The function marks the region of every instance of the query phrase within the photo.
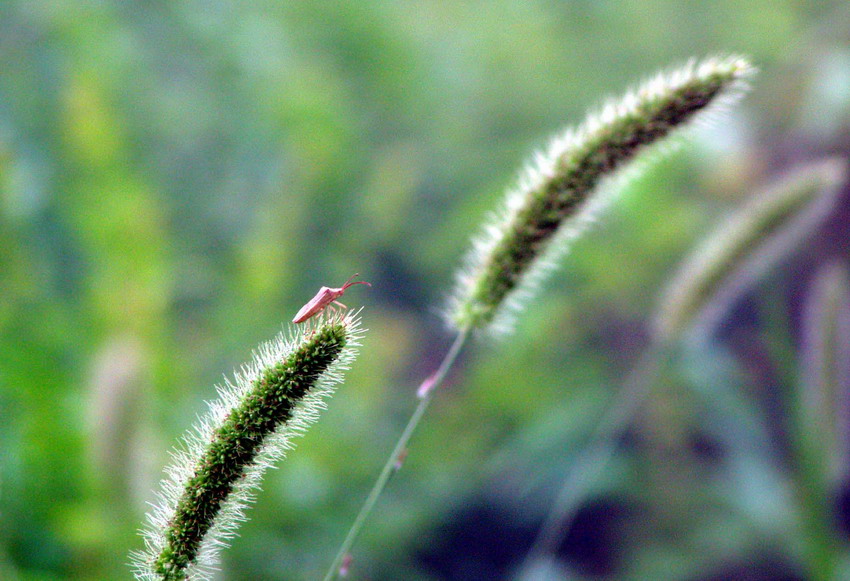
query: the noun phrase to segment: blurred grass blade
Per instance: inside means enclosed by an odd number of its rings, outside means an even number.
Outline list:
[[[846,162],[838,158],[807,165],[797,169],[747,202],[700,244],[674,275],[662,296],[652,324],[655,341],[663,342],[672,340],[692,325],[705,333],[712,330],[731,302],[792,250],[823,221],[834,207],[841,184],[846,180]]]
[[[804,307],[802,323],[802,345],[800,409],[801,423],[800,432],[819,441],[818,455],[828,464],[825,468],[827,478],[833,482],[846,475],[850,465],[849,435],[850,431],[850,273],[845,263],[836,261],[827,264],[819,270],[810,286]]]

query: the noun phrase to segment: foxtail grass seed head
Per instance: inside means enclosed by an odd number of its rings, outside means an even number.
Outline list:
[[[821,441],[824,460],[830,464],[827,468],[832,479],[844,477],[850,467],[850,426],[846,423],[850,414],[850,271],[845,263],[836,260],[821,267],[810,285],[803,309],[801,354],[801,392],[800,399],[804,433]]]
[[[146,393],[147,384],[144,371],[148,367],[144,364],[145,352],[143,344],[136,336],[113,336],[103,345],[97,357],[90,384],[91,388],[88,421],[92,464],[105,493],[115,498],[127,497],[137,492],[134,483],[144,481],[134,452],[144,428]]]
[[[664,291],[652,323],[655,340],[668,343],[690,328],[703,334],[713,328],[732,302],[777,262],[795,247],[823,221],[835,205],[840,185],[846,180],[846,161],[838,159],[831,159],[799,168],[753,197],[723,223],[686,259]]]
[[[148,581],[159,580],[210,579],[219,552],[233,536],[248,504],[253,501],[263,473],[293,447],[292,438],[302,433],[313,422],[354,358],[361,334],[358,312],[323,314],[302,327],[259,347],[252,361],[218,388],[219,399],[211,404],[208,412],[194,429],[184,437],[181,448],[173,453],[174,463],[166,471],[157,503],[147,517],[147,528],[142,531],[146,548],[131,555],[137,579]]]
[[[597,195],[601,182],[617,174],[640,154],[675,130],[738,96],[754,69],[744,58],[730,57],[691,63],[673,73],[659,76],[617,102],[610,103],[576,130],[569,130],[553,139],[546,150],[537,154],[522,175],[516,188],[508,193],[506,206],[479,237],[458,276],[448,315],[451,323],[458,328],[508,330],[512,313],[517,311],[540,277],[609,197]]]

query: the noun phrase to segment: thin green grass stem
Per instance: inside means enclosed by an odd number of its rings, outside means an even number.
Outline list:
[[[611,406],[605,411],[586,445],[581,449],[567,472],[560,490],[526,557],[518,571],[517,580],[532,579],[532,572],[543,557],[554,553],[563,541],[577,510],[592,484],[607,465],[616,451],[618,438],[628,426],[651,390],[655,376],[669,354],[669,348],[662,344],[656,345],[645,351],[624,381],[621,389],[615,396]]]
[[[804,540],[802,558],[810,579],[814,581],[832,581],[836,580],[843,550],[833,525],[831,489],[827,470],[828,447],[824,443],[824,433],[830,433],[824,425],[807,425],[802,399],[802,382],[793,382],[783,386],[782,396],[789,421],[788,430],[790,438],[791,464],[789,468],[794,495],[797,502],[799,525]],[[771,360],[778,370],[777,377],[794,378],[801,375],[794,363],[799,360],[793,349],[793,334],[786,314],[787,304],[776,291],[768,294],[760,306],[765,326],[771,332],[764,337]]]
[[[408,443],[420,421],[429,407],[430,402],[468,339],[471,330],[467,327],[459,332],[436,372],[426,379],[427,389],[420,391],[420,400],[417,406],[387,460],[373,487],[353,523],[323,581],[332,581],[338,578],[345,559],[364,524],[392,476],[398,470],[400,460],[407,449]]]

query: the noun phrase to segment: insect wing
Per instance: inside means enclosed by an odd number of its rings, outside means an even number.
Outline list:
[[[301,308],[293,319],[293,323],[302,323],[318,313],[323,309],[338,296],[333,293],[334,290],[327,287],[322,287],[313,298],[309,301]]]
[[[304,322],[317,314],[344,294],[345,290],[350,286],[357,284],[364,284],[371,287],[371,284],[364,281],[352,282],[352,279],[359,274],[355,274],[340,288],[321,287],[317,294],[300,309],[294,318],[292,322],[296,324]],[[341,303],[337,303],[342,307],[345,308]]]

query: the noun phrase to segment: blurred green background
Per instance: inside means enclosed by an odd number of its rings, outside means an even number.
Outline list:
[[[238,537],[223,556],[221,579],[320,579],[414,405],[414,388],[437,364],[451,338],[439,315],[470,237],[534,148],[602,102],[658,71],[707,54],[746,53],[761,70],[750,95],[672,155],[645,171],[580,242],[523,315],[516,333],[501,342],[477,342],[461,361],[416,437],[404,470],[395,477],[356,548],[352,579],[470,580],[507,578],[525,553],[570,461],[646,342],[646,323],[663,282],[690,247],[743,198],[775,174],[800,162],[850,150],[850,8],[845,0],[642,1],[320,2],[0,0],[0,473],[0,579],[128,579],[127,552],[142,547],[137,533],[171,447],[215,394],[213,386],[249,357],[252,347],[274,336],[321,284],[337,286],[355,271],[374,286],[353,288],[345,304],[361,306],[367,334],[359,358],[323,416],[266,482]],[[795,312],[813,266],[830,256],[848,256],[847,212],[761,284],[731,316],[721,344],[693,355],[662,378],[663,387],[591,493],[558,555],[556,579],[768,580],[808,578],[787,456],[781,394],[795,386]],[[839,525],[834,542],[848,539]]]

